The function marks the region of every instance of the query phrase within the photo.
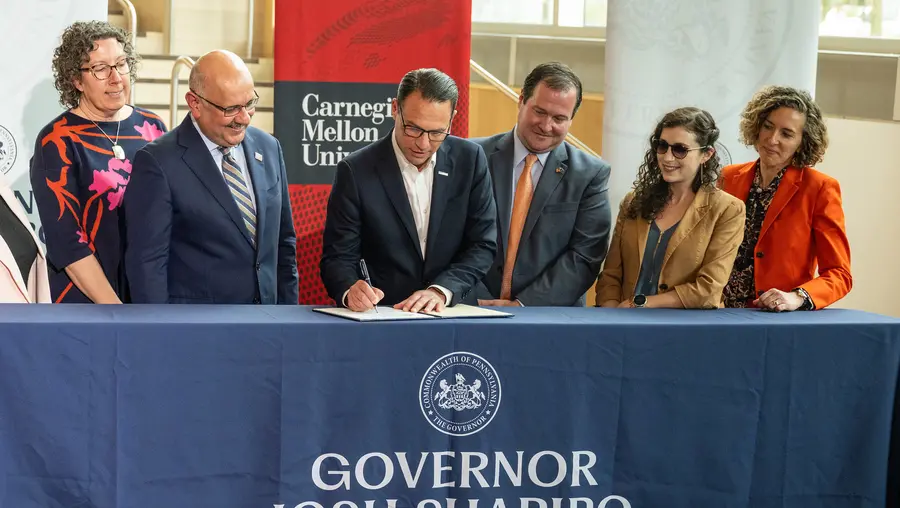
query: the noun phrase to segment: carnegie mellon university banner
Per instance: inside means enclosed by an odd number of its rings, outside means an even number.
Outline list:
[[[297,254],[300,279],[300,304],[321,304],[330,302],[318,275],[326,206],[336,164],[347,155],[388,134],[393,127],[390,105],[402,76],[410,70],[423,67],[436,67],[455,79],[460,91],[460,99],[452,128],[455,135],[467,136],[471,13],[471,0],[341,0],[329,2],[297,1],[276,3],[275,49],[275,134],[283,146],[297,237]]]

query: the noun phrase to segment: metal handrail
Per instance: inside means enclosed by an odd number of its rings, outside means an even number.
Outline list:
[[[136,49],[137,29],[137,13],[133,3],[129,0],[117,0],[123,11],[126,17],[132,47]],[[129,104],[134,105],[135,83],[131,83],[131,91],[128,100]]]
[[[173,129],[177,122],[178,98],[179,74],[182,66],[183,66],[189,69],[193,67],[195,63],[194,60],[186,56],[179,56],[173,64],[171,76],[171,83],[170,88],[171,92],[170,99],[170,118],[169,129]]]
[[[251,58],[253,45],[254,33],[255,0],[248,0],[248,12],[247,17],[248,37],[246,49],[246,58]],[[166,53],[171,54],[174,43],[174,15],[173,0],[168,0],[167,5],[167,13],[168,21],[167,28],[168,32],[166,40]]]
[[[167,10],[167,22],[166,26],[167,34],[165,48],[166,54],[172,54],[174,43],[174,13],[173,0],[168,0],[166,8]]]
[[[248,0],[248,13],[247,17],[248,25],[248,37],[246,51],[246,58],[252,58],[252,53],[254,38],[254,26],[255,4],[255,0]]]
[[[475,61],[470,59],[470,69],[487,81],[491,85],[503,94],[514,101],[518,101],[519,95],[507,85],[494,76]],[[566,134],[566,141],[589,154],[599,158],[600,156],[586,144],[570,133]]]

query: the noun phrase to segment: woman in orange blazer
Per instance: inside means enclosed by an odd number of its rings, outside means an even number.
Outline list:
[[[710,113],[696,108],[680,108],[665,115],[654,131],[633,191],[626,196],[621,205],[608,255],[597,285],[597,303],[604,307],[715,308],[720,305],[723,286],[727,281],[744,229],[744,207],[741,201],[716,188],[720,163],[713,147],[720,134]]]
[[[721,183],[723,189],[746,203],[746,229],[730,279],[724,291],[724,302],[727,307],[756,307],[776,311],[810,310],[824,308],[846,295],[851,290],[850,249],[845,229],[840,190],[838,181],[810,167],[822,160],[828,144],[827,130],[820,109],[807,92],[788,87],[770,86],[759,91],[746,106],[741,117],[741,136],[744,143],[755,148],[759,155],[757,161],[724,167]]]

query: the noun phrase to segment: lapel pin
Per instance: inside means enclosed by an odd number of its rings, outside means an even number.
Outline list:
[[[438,171],[438,174],[442,176],[449,176],[448,173],[442,171]]]
[[[561,167],[557,167],[555,170],[555,171],[557,174],[561,174],[565,172],[565,170]]]
[[[255,152],[255,159],[260,162],[264,161],[263,160],[263,156],[259,152]]]

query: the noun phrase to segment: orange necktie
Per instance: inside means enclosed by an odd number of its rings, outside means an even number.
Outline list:
[[[534,187],[531,172],[533,165],[538,160],[535,154],[530,153],[526,156],[524,168],[517,183],[511,217],[508,241],[501,285],[501,299],[511,300],[511,286],[512,276],[521,237],[533,194]]]

